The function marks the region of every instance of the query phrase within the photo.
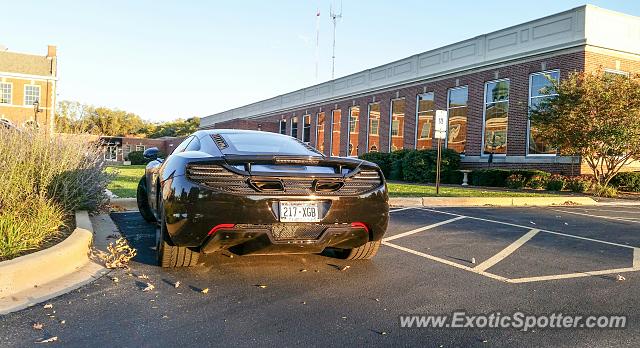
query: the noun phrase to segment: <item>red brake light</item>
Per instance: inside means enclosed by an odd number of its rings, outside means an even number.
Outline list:
[[[361,222],[353,222],[352,224],[351,222],[351,227],[354,228],[360,228],[364,229],[367,233],[369,233],[369,229],[366,224],[365,224]]]
[[[208,235],[212,235],[221,229],[231,229],[235,227],[235,224],[220,224],[215,226],[209,231]]]

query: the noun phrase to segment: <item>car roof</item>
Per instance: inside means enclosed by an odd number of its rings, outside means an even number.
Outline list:
[[[242,133],[247,134],[254,134],[258,135],[263,134],[267,131],[252,130],[230,129],[211,129],[207,130],[199,130],[194,133],[199,139],[203,136],[207,135],[222,134],[220,135],[229,134],[237,134]],[[287,135],[283,135],[279,133],[268,132],[266,133],[274,134],[279,136],[288,137]]]

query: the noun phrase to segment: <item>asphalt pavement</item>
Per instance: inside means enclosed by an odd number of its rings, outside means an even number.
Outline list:
[[[224,253],[203,258],[203,265],[188,269],[164,270],[154,265],[155,226],[145,223],[137,212],[113,213],[111,217],[138,252],[129,271],[117,270],[89,285],[40,305],[0,318],[0,347],[29,346],[42,339],[57,337],[50,345],[143,347],[168,346],[364,345],[405,346],[640,346],[640,242],[640,207],[565,207],[540,208],[414,208],[393,210],[388,232],[378,255],[372,261],[344,261],[321,255],[262,256],[240,256]],[[626,329],[506,329],[400,328],[399,315],[449,314],[459,310],[474,314],[523,312],[529,314],[626,315]],[[42,324],[42,329],[33,328],[34,324]]]

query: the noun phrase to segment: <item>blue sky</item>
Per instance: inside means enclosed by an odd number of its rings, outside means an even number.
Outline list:
[[[0,43],[13,51],[46,54],[46,44],[57,44],[59,56],[59,98],[127,110],[153,121],[167,120],[179,117],[204,116],[287,92],[330,79],[332,26],[328,14],[331,0],[215,1],[91,1],[57,1],[1,0],[3,34]],[[343,17],[337,28],[336,78],[447,44],[582,5],[580,1],[539,0],[533,1],[474,1],[344,0],[342,6]],[[590,4],[613,10],[640,16],[640,1],[594,1]],[[315,76],[316,8],[320,8],[319,79]]]

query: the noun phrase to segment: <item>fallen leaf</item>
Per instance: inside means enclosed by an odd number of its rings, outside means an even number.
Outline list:
[[[116,277],[112,277],[111,279],[114,283],[118,283],[119,281],[120,280]]]
[[[174,287],[177,288],[180,286],[181,282],[180,281],[176,281],[174,284]]]
[[[66,322],[66,320],[62,320],[61,319],[60,324],[65,324]]]
[[[300,272],[307,272],[307,270],[305,269],[301,269]]]
[[[383,331],[379,333],[382,335],[387,335],[387,332]]]
[[[53,308],[53,305],[49,303],[47,305],[46,303],[43,307],[44,309],[48,309]]]
[[[536,223],[532,221],[530,221],[531,224],[536,225]]]
[[[619,274],[618,273],[616,280],[619,281],[625,281],[626,279],[625,277]]]
[[[169,317],[167,315],[163,315],[162,317],[163,319],[167,319]]]
[[[263,289],[268,287],[266,286],[268,285],[261,284],[255,285],[258,287]]]
[[[206,294],[208,294],[209,290],[209,288],[205,288],[201,290],[201,293]]]
[[[57,336],[53,336],[47,339],[43,339],[39,341],[34,342],[36,343],[49,343],[54,342],[58,340],[58,338]]]
[[[350,267],[351,266],[347,265],[345,266],[341,268],[340,267],[340,271],[345,271],[349,269]]]
[[[380,299],[379,298],[375,298],[375,299],[376,302],[380,302]]]
[[[301,302],[301,304],[306,305],[306,301],[302,301],[304,302]]]
[[[149,277],[147,275],[143,274],[142,274],[137,277],[140,279],[149,279]]]
[[[33,323],[32,328],[38,330],[42,330],[43,328],[43,324],[39,322],[35,322],[37,323]]]
[[[472,264],[476,264],[476,259],[474,258],[472,258],[471,261]]]
[[[153,284],[149,283],[147,283],[147,286],[141,291],[145,292],[153,290],[156,287]]]

